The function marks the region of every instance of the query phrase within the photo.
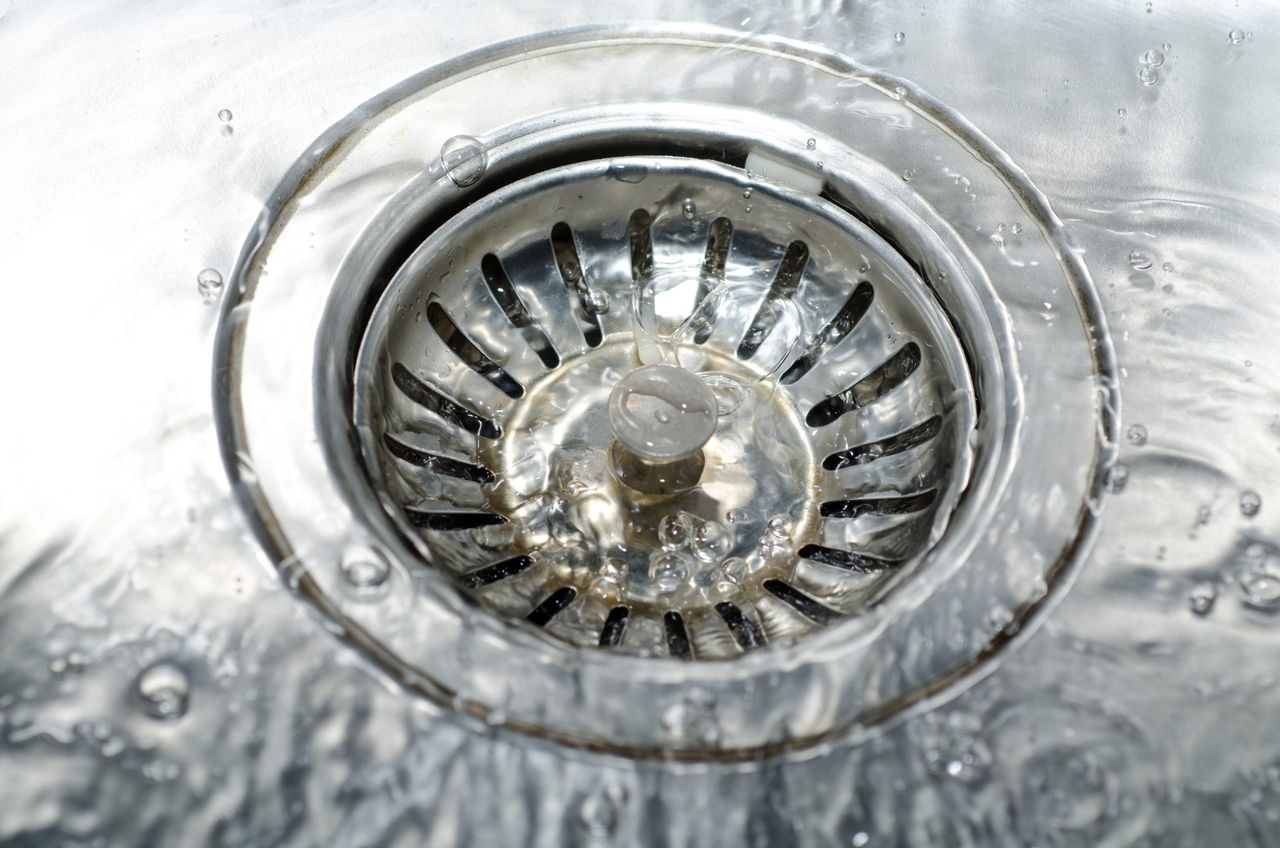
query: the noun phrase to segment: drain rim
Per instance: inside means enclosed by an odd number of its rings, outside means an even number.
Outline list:
[[[531,39],[500,46],[421,74],[366,105],[321,137],[308,156],[291,171],[249,239],[238,263],[219,329],[214,392],[223,455],[236,492],[264,546],[282,568],[291,562],[286,528],[280,523],[260,480],[253,477],[241,391],[245,374],[247,303],[258,296],[256,256],[274,246],[274,229],[295,195],[313,187],[309,178],[326,173],[353,145],[345,144],[372,115],[434,82],[447,82],[451,74],[517,62],[522,55],[553,53],[571,48],[671,45],[732,48],[858,76],[886,92],[897,85],[918,115],[939,115],[944,109],[909,83],[792,42],[719,31],[699,31],[697,38],[678,32],[619,28],[562,33],[548,40]],[[1066,248],[1060,225],[1045,200],[1002,154],[967,123],[930,121],[944,126],[971,151],[987,154],[1000,182],[1041,227],[1047,242],[1060,248],[1056,266],[1062,268],[1091,340],[1092,375],[1097,384],[1097,436],[1084,492],[1087,508],[1082,510],[1071,542],[1057,554],[1047,574],[1061,585],[1079,564],[1094,534],[1103,496],[1102,473],[1112,459],[1119,411],[1114,362],[1097,298],[1081,260]],[[1017,609],[1012,621],[996,632],[986,650],[920,689],[910,690],[872,710],[831,722],[825,730],[797,738],[704,748],[632,738],[605,737],[519,716],[507,716],[506,725],[567,744],[636,757],[654,756],[681,759],[737,759],[814,745],[848,729],[851,721],[869,725],[919,707],[990,670],[995,648],[1008,645],[1048,612],[1054,593],[1041,594]],[[353,620],[346,619],[346,636],[409,688],[450,704],[459,712],[484,718],[495,707],[459,696],[455,690],[403,668],[393,654]],[[304,570],[290,582],[333,621],[344,621],[343,610],[322,592],[315,575]],[[434,601],[446,607],[456,601],[443,594]],[[934,223],[948,231],[949,225],[935,217]],[[1006,433],[1018,430],[1015,421]]]

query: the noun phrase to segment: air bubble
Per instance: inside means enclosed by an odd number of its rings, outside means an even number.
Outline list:
[[[628,568],[627,563],[620,559],[611,557],[603,560],[599,568],[599,576],[603,579],[612,583],[621,583],[626,577],[628,573]]]
[[[1239,45],[1245,40],[1246,35],[1242,30],[1236,29],[1232,29],[1228,34],[1229,43],[1233,45]]]
[[[610,297],[607,292],[599,290],[592,290],[587,297],[585,301],[585,305],[588,312],[594,315],[600,315],[608,312],[611,306]]]
[[[746,389],[740,380],[730,375],[721,373],[712,372],[699,375],[715,396],[717,415],[723,417],[732,413],[741,405],[746,396]]]
[[[1252,544],[1244,551],[1244,566],[1240,575],[1240,586],[1245,604],[1255,609],[1268,612],[1280,609],[1280,556],[1274,551],[1260,544]]]
[[[1132,424],[1127,431],[1127,437],[1130,444],[1136,447],[1140,447],[1146,444],[1148,439],[1148,432],[1145,426],[1141,424]]]
[[[806,147],[808,150],[812,150],[816,149],[817,142],[815,138],[809,138],[806,142]]]
[[[711,520],[700,524],[694,531],[691,547],[691,551],[698,559],[709,563],[721,561],[728,553],[730,546],[730,537],[728,531],[718,523]]]
[[[723,561],[720,566],[720,571],[724,579],[734,584],[741,583],[747,576],[750,570],[749,565],[745,559],[738,557],[732,557]]]
[[[1159,74],[1155,69],[1144,64],[1137,73],[1138,79],[1146,86],[1154,86],[1159,80]]]
[[[899,31],[894,34],[894,41],[898,44],[904,43],[906,36],[905,32]]]
[[[679,550],[688,544],[692,535],[692,528],[690,518],[682,513],[674,513],[664,516],[660,521],[658,527],[658,536],[659,542],[663,549],[667,551]]]
[[[223,277],[215,268],[206,268],[197,274],[197,290],[205,304],[213,304],[219,299],[224,285]]]
[[[784,514],[776,514],[768,519],[767,526],[770,534],[778,539],[784,539],[789,537],[791,533],[793,523],[790,517]]]
[[[233,116],[232,112],[228,109],[224,108],[218,112],[217,118],[224,123],[228,123],[232,120]]]
[[[1193,587],[1188,596],[1188,601],[1191,612],[1198,616],[1206,616],[1210,614],[1216,601],[1218,593],[1216,584],[1209,581],[1199,583]]]
[[[445,171],[456,186],[467,187],[475,184],[483,175],[487,167],[487,154],[477,138],[461,135],[450,138],[441,146],[440,161]]]
[[[1170,262],[1166,262],[1161,265],[1163,271],[1167,273],[1171,273],[1175,270],[1175,266]]]
[[[665,551],[656,553],[650,558],[650,580],[659,592],[668,594],[676,591],[688,581],[692,573],[691,561],[687,555],[677,551]]]
[[[1136,270],[1147,270],[1152,267],[1153,261],[1149,254],[1142,251],[1134,250],[1129,255],[1129,264]]]
[[[682,204],[681,209],[682,215],[686,221],[693,221],[697,211],[696,203],[691,199],[686,199]]]
[[[1154,68],[1161,66],[1165,60],[1165,56],[1163,52],[1153,49],[1145,51],[1141,58],[1141,62],[1146,66]]]
[[[161,661],[145,669],[137,678],[135,688],[145,710],[150,716],[159,720],[176,720],[185,715],[189,707],[190,689],[190,681],[184,669],[172,661]]]
[[[1252,518],[1258,514],[1262,505],[1261,496],[1256,492],[1251,490],[1247,490],[1240,495],[1240,511],[1245,517]]]
[[[1117,113],[1119,117],[1123,118],[1127,116],[1127,109],[1123,107],[1117,109]]]
[[[363,547],[353,547],[343,553],[340,563],[340,570],[345,581],[353,588],[364,591],[373,591],[382,586],[390,576],[390,565],[386,558],[375,550]]]

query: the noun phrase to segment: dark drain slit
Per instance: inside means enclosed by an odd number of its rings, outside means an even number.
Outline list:
[[[532,610],[527,616],[527,620],[536,626],[543,627],[572,602],[576,595],[576,590],[567,586],[557,590],[547,597]]]
[[[577,316],[581,325],[585,340],[589,347],[597,347],[602,343],[603,335],[595,305],[593,304],[592,293],[586,279],[571,227],[566,222],[559,222],[552,227],[550,240],[557,265],[566,289],[577,296]]]
[[[777,598],[819,625],[824,625],[841,615],[781,580],[772,579],[764,582],[763,587]]]
[[[937,436],[941,429],[942,420],[941,416],[936,415],[905,431],[878,441],[852,447],[829,455],[823,462],[823,467],[827,470],[836,470],[851,466],[867,464],[881,458],[893,455],[923,444]]]
[[[477,589],[519,574],[528,569],[533,563],[533,559],[526,555],[520,555],[471,571],[463,575],[461,579],[464,586],[471,589]]]
[[[758,309],[738,348],[737,354],[740,359],[749,360],[756,352],[776,326],[782,302],[790,300],[797,290],[809,257],[809,249],[803,241],[797,240],[790,244],[777,270],[775,278]]]
[[[813,544],[809,544],[801,548],[798,552],[799,557],[821,564],[836,567],[859,574],[872,574],[898,567],[901,563],[897,561],[882,560],[843,550]]]
[[[512,398],[520,398],[524,393],[524,388],[498,364],[475,345],[455,323],[439,303],[432,300],[427,307],[428,321],[441,339],[467,366]]]
[[[397,458],[413,465],[433,471],[437,473],[481,484],[491,483],[495,479],[493,473],[486,467],[415,449],[397,440],[388,434],[384,434],[384,442],[389,452]]]
[[[715,604],[716,610],[724,621],[740,648],[747,651],[762,647],[767,643],[763,633],[755,623],[748,619],[737,605],[727,601]]]
[[[690,641],[683,617],[679,612],[669,611],[664,614],[664,622],[667,644],[670,655],[677,658],[688,660],[693,658],[692,649]]]
[[[722,216],[712,221],[708,233],[708,241],[695,303],[695,313],[712,294],[713,287],[723,282],[733,233],[733,225],[730,219]],[[701,315],[703,324],[695,331],[694,340],[695,344],[703,344],[710,336],[714,328],[715,315]]]
[[[406,507],[405,512],[411,524],[417,528],[446,531],[471,529],[502,524],[506,522],[506,518],[497,514],[477,511],[457,510],[421,510]]]
[[[549,339],[527,309],[496,255],[486,253],[481,262],[482,275],[491,294],[513,327],[520,330],[526,341],[547,368],[557,368],[561,359]]]
[[[630,217],[628,225],[632,280],[638,282],[653,272],[653,250],[651,230],[652,221],[650,213],[644,209],[635,209]]]
[[[629,615],[629,608],[625,606],[617,606],[611,609],[602,628],[599,638],[599,647],[613,647],[620,643],[624,634]]]
[[[919,345],[911,341],[900,349],[868,375],[845,390],[816,404],[806,416],[806,423],[811,427],[821,427],[831,423],[847,412],[865,407],[875,402],[902,384],[920,366],[921,356]]]
[[[809,372],[817,362],[848,335],[862,319],[874,300],[874,290],[871,284],[865,280],[860,282],[844,305],[833,319],[821,332],[817,334],[806,351],[788,368],[781,378],[783,384],[792,384]]]
[[[907,514],[920,511],[931,505],[936,498],[937,490],[929,490],[914,495],[828,501],[820,505],[820,516],[834,518],[856,518],[865,514],[894,515]]]
[[[393,382],[406,396],[419,405],[449,422],[467,431],[491,439],[498,439],[501,435],[501,430],[497,425],[448,397],[439,390],[422,382],[400,363],[395,363],[392,367]]]

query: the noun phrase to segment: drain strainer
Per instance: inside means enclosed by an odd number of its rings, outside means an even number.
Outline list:
[[[423,557],[497,612],[523,619],[572,644],[688,659],[722,658],[802,634],[856,613],[880,597],[898,570],[937,537],[966,478],[974,399],[962,347],[924,280],[881,237],[833,204],[720,163],[671,158],[623,158],[564,167],[516,182],[474,204],[431,236],[401,268],[378,306],[363,346],[356,413],[374,476],[398,505],[393,515]]]
[[[625,31],[508,46],[405,82],[337,124],[290,173],[241,256],[220,327],[216,395],[223,455],[254,528],[285,579],[344,638],[408,690],[462,714],[563,743],[642,757],[731,758],[809,745],[898,714],[977,677],[1065,584],[1092,537],[1115,432],[1115,373],[1091,282],[1041,195],[981,134],[907,83],[799,46],[723,36]],[[745,81],[769,85],[774,113],[741,108]],[[699,69],[678,79],[651,71],[664,66]]]

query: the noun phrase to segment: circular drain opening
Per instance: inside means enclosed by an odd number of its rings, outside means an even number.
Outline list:
[[[863,611],[886,594],[897,575],[939,537],[967,479],[975,399],[963,350],[943,310],[913,267],[874,231],[829,202],[723,164],[684,158],[628,157],[570,165],[520,180],[474,203],[430,236],[398,271],[374,312],[360,355],[355,416],[375,484],[396,504],[392,517],[425,558],[494,612],[528,621],[559,641],[641,655],[696,659],[724,658],[801,636]],[[633,455],[656,442],[692,404],[707,404],[712,429],[674,461],[651,464]],[[634,381],[672,396],[634,411],[610,410],[610,398]]]
[[[223,308],[215,389],[226,466],[256,531],[285,581],[343,637],[410,692],[482,720],[569,744],[641,757],[742,758],[818,743],[855,726],[879,723],[977,677],[1063,586],[1091,540],[1115,427],[1115,373],[1090,280],[1041,195],[974,129],[904,82],[792,44],[742,41],[736,34],[589,33],[505,47],[405,82],[335,126],[297,165],[246,246]],[[633,311],[662,358],[712,387],[718,410],[777,385],[770,419],[794,426],[799,463],[772,477],[756,466],[749,488],[788,522],[778,579],[758,571],[716,596],[724,563],[702,563],[670,593],[652,580],[652,539],[615,563],[537,562],[542,546],[506,540],[516,521],[462,530],[415,527],[411,511],[502,513],[486,500],[441,502],[446,485],[496,497],[535,446],[572,444],[572,432],[515,444],[530,412],[584,380],[572,370],[628,349],[630,368],[657,363],[636,345]],[[647,478],[610,454],[600,474],[545,474],[552,495],[621,479],[668,502],[750,464],[718,461],[715,435],[703,445],[695,489]],[[879,473],[875,491],[903,498],[934,490],[933,501],[912,513],[821,516],[824,502],[854,502],[869,489],[821,487]],[[914,343],[911,374],[864,409],[820,409]],[[847,337],[790,384],[793,365],[867,281],[872,303]],[[774,366],[767,351],[788,338],[788,306],[764,310],[769,332],[750,333],[763,303],[790,304],[800,292],[828,298],[788,360]],[[732,225],[722,291],[751,291],[703,322],[696,290],[720,285],[705,268],[718,219]],[[799,554],[808,544],[898,564],[867,576]],[[825,536],[881,523],[914,527],[892,556],[871,540]],[[768,80],[774,106],[766,112],[741,108],[741,80]],[[637,209],[647,215],[653,265],[634,270]],[[779,513],[759,495],[804,480],[813,484]],[[599,207],[545,204],[578,178]],[[864,354],[826,387],[816,377],[844,349]],[[781,271],[804,257],[793,296],[770,298]],[[764,584],[775,578],[837,616],[780,598]],[[594,380],[601,417],[591,432],[609,439],[604,365]],[[506,294],[519,294],[528,321],[489,289],[485,266]],[[675,89],[654,67],[699,67]],[[473,428],[439,425],[445,397]],[[566,413],[544,427],[568,431],[585,417]],[[587,508],[573,526],[604,539]],[[756,457],[771,465],[787,454],[778,443]],[[629,608],[625,627],[606,626],[617,606]],[[445,279],[414,278],[415,261]],[[857,265],[835,261],[858,244]],[[864,331],[884,346],[850,341]],[[451,449],[442,434],[469,436]]]

